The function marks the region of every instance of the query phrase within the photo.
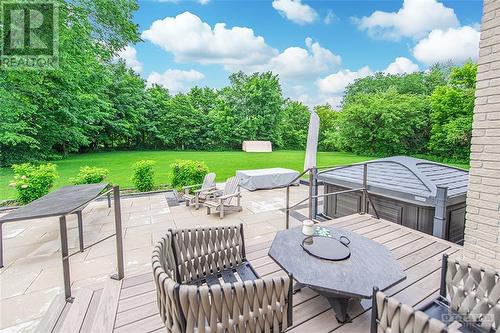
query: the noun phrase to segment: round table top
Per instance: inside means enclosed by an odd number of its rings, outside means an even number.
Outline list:
[[[378,287],[382,290],[404,280],[406,276],[399,264],[387,248],[380,244],[356,233],[344,229],[332,227],[326,227],[330,232],[332,236],[338,239],[342,236],[347,237],[350,241],[349,247],[351,254],[349,258],[341,261],[332,261],[318,258],[308,253],[301,247],[301,243],[307,236],[303,235],[300,228],[296,228],[280,231],[276,234],[269,251],[269,256],[284,270],[293,276],[296,281],[305,285],[328,292],[349,297],[368,298],[372,296],[373,286]]]

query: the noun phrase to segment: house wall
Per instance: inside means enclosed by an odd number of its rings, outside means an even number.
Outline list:
[[[480,53],[478,63],[478,69],[472,138],[470,180],[468,193],[465,235],[465,255],[469,258],[495,268],[500,268],[500,110],[500,0],[485,0],[481,28]]]

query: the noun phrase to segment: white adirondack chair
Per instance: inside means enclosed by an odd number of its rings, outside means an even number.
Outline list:
[[[241,195],[240,193],[239,178],[235,176],[226,180],[226,183],[222,195],[216,197],[212,197],[206,200],[203,204],[207,209],[207,215],[211,214],[211,209],[219,210],[219,215],[222,220],[226,211],[242,211],[242,208],[240,204]],[[232,204],[233,198],[236,198],[236,204]]]
[[[199,209],[200,203],[201,203],[208,199],[211,194],[207,194],[213,192],[216,188],[215,183],[216,173],[209,173],[205,175],[205,176],[202,184],[191,185],[183,187],[183,192],[181,196],[186,202],[186,206],[194,205],[196,209]],[[191,189],[199,187],[199,189],[195,190],[191,193]]]

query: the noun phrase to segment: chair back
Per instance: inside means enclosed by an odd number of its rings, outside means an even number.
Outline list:
[[[240,179],[236,176],[234,176],[227,179],[225,184],[224,191],[223,195],[228,195],[236,193],[239,189],[239,185]],[[229,204],[233,198],[229,198],[225,200],[224,204]]]
[[[176,264],[176,270],[178,279],[183,283],[189,283],[205,276],[208,272],[212,274],[219,272],[228,267],[235,266],[243,262],[244,256],[243,228],[241,224],[234,226],[228,226],[208,228],[182,229],[171,231],[172,239],[172,248],[174,260]]]
[[[201,187],[202,191],[203,189],[207,189],[215,187],[215,182],[216,174],[212,172],[205,174],[205,176]]]
[[[447,260],[445,276],[447,295],[450,301],[450,308],[466,318],[465,319],[480,323],[481,327],[487,331],[494,330],[500,333],[500,282],[499,273],[491,269],[483,268],[476,265],[472,265],[460,260],[450,259],[444,256],[443,260]]]
[[[383,332],[388,333],[444,333],[448,332],[447,327],[444,323],[430,317],[426,314],[420,311],[416,311],[415,309],[408,305],[400,303],[396,299],[388,297],[382,292],[375,288],[374,289],[372,310],[371,333]]]

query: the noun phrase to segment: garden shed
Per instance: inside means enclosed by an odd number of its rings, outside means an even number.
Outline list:
[[[367,162],[367,190],[378,214],[382,218],[423,232],[441,237],[457,243],[463,243],[464,235],[466,195],[469,175],[467,171],[449,166],[425,160],[402,156],[396,156]],[[318,181],[323,183],[325,194],[363,187],[364,163],[322,171],[318,175]],[[335,218],[361,212],[365,204],[368,208],[367,213],[374,213],[373,208],[368,203],[363,203],[363,194],[359,191],[325,197],[323,214],[331,218]]]

